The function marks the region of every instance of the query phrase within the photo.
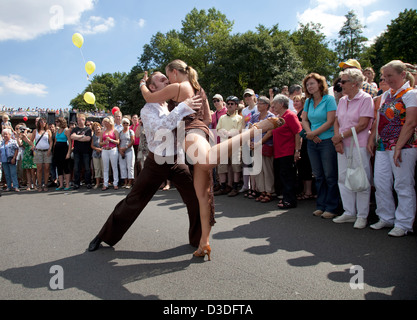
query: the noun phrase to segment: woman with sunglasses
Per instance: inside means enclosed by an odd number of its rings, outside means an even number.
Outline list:
[[[359,159],[361,159],[369,181],[371,181],[371,174],[370,159],[371,155],[367,150],[367,143],[374,113],[374,106],[372,96],[362,90],[363,82],[367,80],[359,69],[349,68],[340,73],[343,97],[340,99],[336,113],[334,126],[335,134],[332,139],[338,154],[338,182],[344,213],[332,221],[336,223],[354,223],[354,228],[359,229],[366,228],[370,202],[371,188],[370,184],[366,190],[359,192],[355,192],[348,189],[345,185],[346,174],[351,144],[356,142],[351,138],[353,136],[351,128],[355,127],[358,139],[360,153],[358,154],[355,147],[353,150],[353,166],[356,167],[360,165]]]

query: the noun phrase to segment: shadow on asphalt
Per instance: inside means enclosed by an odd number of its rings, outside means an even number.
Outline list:
[[[126,289],[124,285],[134,282],[166,274],[174,273],[186,269],[190,264],[197,263],[203,263],[203,260],[193,257],[189,259],[175,262],[153,263],[144,263],[124,265],[119,265],[117,260],[154,260],[167,259],[185,254],[189,254],[195,250],[188,245],[184,245],[164,251],[156,252],[145,252],[117,251],[110,247],[103,247],[99,250],[94,252],[85,252],[78,255],[33,266],[29,266],[9,269],[0,272],[0,276],[16,284],[20,284],[28,288],[50,288],[49,283],[53,274],[50,273],[50,268],[55,265],[63,267],[65,278],[64,286],[65,290],[72,288],[76,288],[86,292],[100,299],[107,300],[154,300],[159,298],[154,295],[144,296],[140,294],[133,293]]]

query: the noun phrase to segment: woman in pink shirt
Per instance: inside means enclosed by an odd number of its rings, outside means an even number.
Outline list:
[[[370,154],[367,150],[367,143],[374,116],[374,105],[372,96],[362,90],[362,84],[365,79],[362,73],[359,69],[350,68],[345,70],[340,73],[343,97],[340,99],[336,113],[336,117],[334,125],[334,130],[335,134],[332,140],[338,153],[338,183],[344,210],[344,214],[333,219],[334,223],[354,222],[354,228],[361,229],[366,227],[371,193],[371,187],[364,191],[360,192],[354,192],[345,187],[345,182],[348,158],[351,143],[354,143],[351,127],[355,127],[359,143],[360,154],[358,156],[356,148],[353,149],[353,167],[359,166],[359,158],[360,156],[369,180],[371,182]]]
[[[119,143],[119,136],[118,132],[114,128],[114,121],[112,117],[107,117],[103,119],[104,131],[102,135],[101,134],[100,144],[102,147],[103,173],[103,191],[107,190],[109,186],[109,163],[112,167],[113,177],[113,185],[115,190],[119,189],[118,188],[118,183],[119,179],[118,174],[118,151],[117,146]]]

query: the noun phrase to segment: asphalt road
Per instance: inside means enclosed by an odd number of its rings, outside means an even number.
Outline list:
[[[361,230],[353,229],[353,224],[338,224],[313,216],[314,200],[301,201],[296,209],[278,210],[276,201],[265,204],[246,199],[241,195],[231,199],[225,196],[216,197],[216,224],[212,231],[212,262],[191,256],[195,249],[187,244],[188,218],[177,190],[159,191],[121,241],[114,248],[106,246],[95,252],[86,252],[87,245],[97,233],[118,201],[122,199],[128,190],[100,191],[82,189],[68,193],[52,191],[45,193],[32,192],[4,193],[0,200],[0,241],[1,245],[0,274],[0,299],[5,300],[120,300],[138,299],[153,300],[227,300],[236,302],[246,300],[347,300],[382,299],[417,299],[417,238],[414,234],[399,239],[387,236],[389,229],[377,231],[368,228]]]

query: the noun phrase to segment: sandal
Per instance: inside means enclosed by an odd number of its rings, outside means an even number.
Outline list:
[[[255,200],[255,201],[260,202],[263,200],[266,195],[265,191],[264,193],[263,191]]]
[[[285,209],[296,208],[296,205],[294,204],[288,203],[290,202],[283,201],[282,203],[278,203],[277,207],[278,206],[281,209]]]
[[[47,185],[43,186],[43,191],[47,192],[48,191],[48,187],[46,186]]]
[[[104,187],[100,190],[105,191],[109,189],[109,188],[110,187],[102,186]]]
[[[297,200],[306,200],[313,199],[316,197],[312,194],[300,193],[301,194],[297,195]]]
[[[248,195],[248,199],[256,199],[258,197],[258,193],[257,192],[252,190],[252,192]]]
[[[271,199],[272,197],[270,194],[266,193],[261,201],[263,203],[267,203],[273,200]]]

